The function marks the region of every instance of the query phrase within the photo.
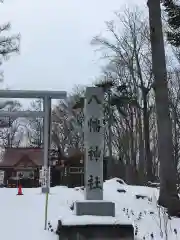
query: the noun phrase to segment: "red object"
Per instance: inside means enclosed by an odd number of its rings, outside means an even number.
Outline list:
[[[23,195],[22,191],[22,187],[23,186],[19,185],[18,190],[18,194],[16,195]]]

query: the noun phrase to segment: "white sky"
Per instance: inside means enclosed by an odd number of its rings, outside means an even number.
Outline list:
[[[3,85],[12,89],[40,89],[63,90],[69,91],[73,88],[74,84],[83,84],[90,83],[93,79],[99,75],[100,69],[100,63],[97,59],[94,50],[90,44],[92,37],[100,33],[105,29],[105,21],[113,19],[113,12],[122,8],[125,4],[130,6],[135,3],[141,6],[146,5],[146,0],[90,0],[37,0],[4,0],[4,4],[0,4],[0,24],[9,21],[12,23],[12,33],[21,33],[21,50],[20,55],[14,56],[3,65],[5,80]]]

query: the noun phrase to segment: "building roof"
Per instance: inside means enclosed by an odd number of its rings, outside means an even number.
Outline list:
[[[4,153],[2,162],[0,162],[0,167],[11,167],[18,163],[23,157],[26,157],[31,160],[38,166],[42,166],[43,164],[43,149],[41,148],[6,148]]]
[[[5,148],[4,154],[3,155],[2,160],[0,163],[0,167],[12,167],[16,165],[21,159],[25,159],[33,161],[37,166],[42,166],[43,164],[43,148],[36,148],[28,147],[30,148],[24,147],[20,147],[16,148]],[[62,156],[60,160],[64,160],[66,164],[70,164],[73,163],[78,162],[83,158],[83,154],[82,153],[79,149],[75,149],[71,148],[70,150],[69,148],[66,156]]]

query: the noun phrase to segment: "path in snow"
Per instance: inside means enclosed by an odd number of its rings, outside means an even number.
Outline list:
[[[57,235],[48,231],[44,231],[45,201],[46,196],[43,194],[41,194],[41,188],[29,189],[23,189],[24,196],[17,196],[17,189],[0,188],[0,239],[5,240],[44,240],[57,240]],[[68,206],[70,206],[75,199],[82,199],[82,194],[66,187],[56,187],[51,189],[51,193],[49,196],[48,219],[58,219],[59,215],[64,216],[72,213]]]
[[[56,239],[51,233],[43,230],[44,226],[44,196],[39,194],[40,189],[32,189],[34,190],[26,189],[22,191],[26,194],[22,196],[17,196],[17,189],[8,189],[4,188],[0,190],[0,199],[1,203],[0,206],[0,238],[3,240],[25,240],[23,239],[30,240],[49,240]]]

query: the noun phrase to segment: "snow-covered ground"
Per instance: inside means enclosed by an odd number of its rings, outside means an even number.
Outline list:
[[[32,189],[23,189],[24,196],[17,196],[17,189],[0,188],[0,215],[0,239],[5,240],[58,240],[57,236],[55,233],[58,219],[61,219],[64,224],[77,222],[80,223],[91,223],[101,221],[110,223],[124,223],[131,222],[134,226],[136,240],[160,239],[179,240],[180,238],[180,231],[178,226],[180,226],[180,220],[175,218],[169,219],[164,210],[158,208],[156,202],[158,194],[158,190],[154,188],[150,188],[137,186],[131,186],[119,183],[117,179],[112,179],[104,182],[104,199],[114,201],[116,204],[116,218],[102,218],[88,216],[80,217],[76,217],[70,208],[75,200],[83,200],[83,188],[68,189],[67,187],[57,187],[51,188],[51,194],[49,195],[48,214],[48,222],[50,222],[49,231],[44,231],[45,207],[45,195],[41,194],[40,188]]]

